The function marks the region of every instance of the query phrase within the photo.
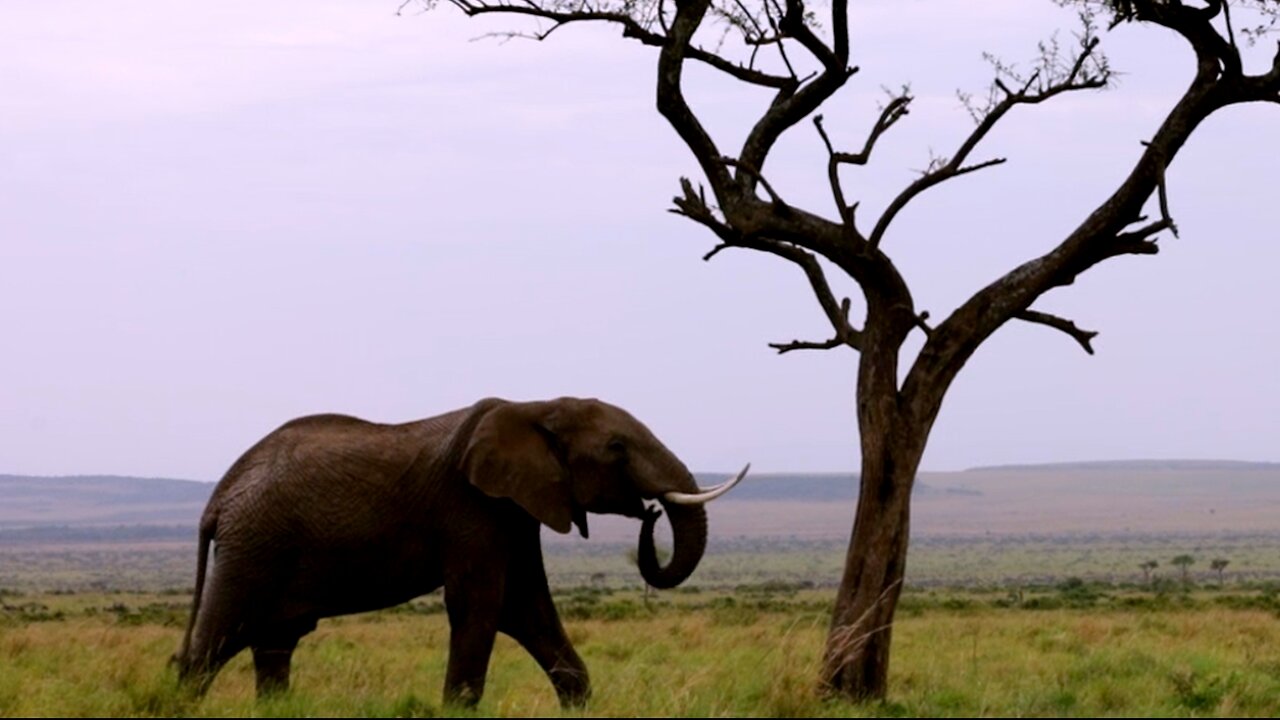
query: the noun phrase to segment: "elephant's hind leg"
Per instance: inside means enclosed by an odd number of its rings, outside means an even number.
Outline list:
[[[178,681],[180,689],[197,698],[202,697],[206,694],[216,675],[217,670],[210,670],[208,661],[196,660],[184,660],[180,660],[178,676]]]
[[[196,697],[204,696],[220,670],[233,656],[246,647],[246,642],[239,636],[228,633],[201,639],[200,643],[194,644],[191,653],[180,669],[178,682],[191,690]]]
[[[180,680],[198,695],[204,695],[224,665],[253,642],[253,597],[256,584],[228,559],[229,554],[223,549],[216,557],[214,571],[193,630],[190,648],[180,668]]]

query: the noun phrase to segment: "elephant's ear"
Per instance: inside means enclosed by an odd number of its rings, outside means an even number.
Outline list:
[[[478,423],[467,446],[463,460],[463,468],[471,483],[490,496],[512,499],[538,520],[561,534],[569,532],[573,515],[571,493],[565,466],[554,451],[555,436],[543,423],[542,403],[508,403],[490,410]]]

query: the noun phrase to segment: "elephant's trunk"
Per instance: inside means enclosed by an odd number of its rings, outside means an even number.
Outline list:
[[[637,562],[640,573],[647,584],[657,589],[667,589],[675,587],[688,578],[696,568],[702,557],[706,546],[707,532],[706,513],[702,505],[680,505],[659,499],[672,525],[674,547],[670,562],[664,567],[659,564],[654,543],[654,528],[658,515],[654,513],[643,520],[639,542]]]

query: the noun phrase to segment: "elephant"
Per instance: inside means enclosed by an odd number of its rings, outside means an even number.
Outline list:
[[[524,647],[547,674],[563,707],[579,706],[591,696],[587,669],[565,634],[550,594],[540,544],[541,524],[565,535],[574,527],[588,537],[587,512],[619,514],[641,520],[637,565],[643,580],[655,588],[673,588],[691,575],[703,555],[708,535],[704,503],[722,494],[744,477],[750,465],[736,477],[712,489],[701,490],[689,470],[648,428],[623,409],[597,400],[568,398],[519,403],[490,397],[468,407],[414,422],[384,425],[334,413],[304,417],[283,424],[245,452],[218,483],[200,520],[195,588],[189,621],[176,659],[180,683],[202,696],[223,664],[247,647],[252,651],[258,697],[288,689],[293,649],[321,618],[386,608],[442,587],[450,632],[444,701],[472,706],[481,698],[496,632],[504,632]],[[665,567],[656,556],[653,534],[656,521],[664,510],[673,529],[673,551]],[[212,570],[206,579],[210,544],[215,548]]]

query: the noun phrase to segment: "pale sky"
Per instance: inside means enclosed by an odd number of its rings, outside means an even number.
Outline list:
[[[628,408],[696,470],[854,470],[858,460],[853,398],[856,357],[850,350],[776,355],[765,343],[829,337],[829,329],[799,270],[774,258],[738,250],[701,262],[715,240],[705,229],[667,212],[681,176],[697,174],[691,156],[653,107],[656,54],[608,28],[565,28],[546,43],[471,39],[509,24],[468,20],[451,7],[397,17],[395,0],[226,1],[213,3],[51,1],[5,4],[0,44],[0,474],[122,474],[215,480],[245,448],[286,419],[315,412],[342,412],[389,423],[430,416],[489,397],[595,396]],[[1004,327],[967,365],[944,406],[921,466],[938,471],[985,464],[1139,458],[1276,459],[1279,227],[1280,106],[1232,108],[1204,124],[1168,172],[1170,201],[1182,238],[1163,237],[1159,256],[1111,260],[1036,305],[1100,332],[1091,358],[1062,333],[1021,323]],[[925,309],[938,319],[995,276],[1057,244],[1119,182],[1191,74],[1191,52],[1161,30],[1124,28],[1103,37],[1120,78],[1116,88],[1020,109],[973,156],[1008,156],[1006,165],[947,183],[910,206],[883,241]],[[855,2],[853,57],[862,70],[823,112],[836,144],[859,146],[886,88],[911,83],[914,112],[882,139],[872,166],[846,174],[846,191],[871,219],[935,152],[948,155],[972,126],[954,91],[981,91],[990,77],[983,50],[1021,61],[1057,26],[1069,41],[1073,19],[1048,1]],[[807,121],[783,139],[765,171],[790,202],[831,215],[822,144]],[[767,98],[699,68],[689,74],[688,95],[726,147],[734,147]]]

